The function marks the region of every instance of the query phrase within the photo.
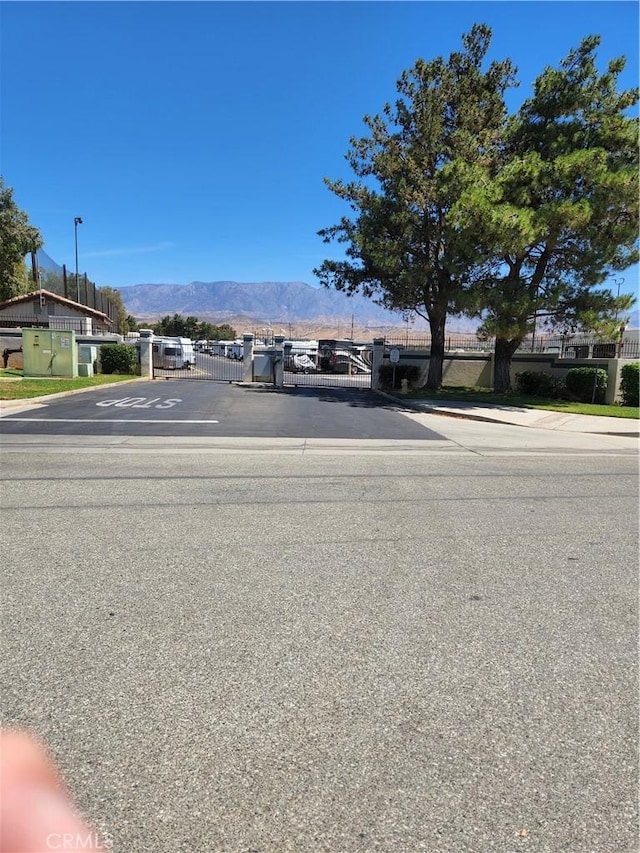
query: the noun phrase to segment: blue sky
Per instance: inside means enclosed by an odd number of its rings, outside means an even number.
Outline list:
[[[340,249],[323,244],[316,231],[337,221],[349,209],[324,186],[323,177],[350,177],[344,157],[351,136],[363,134],[362,115],[380,112],[384,103],[395,98],[395,80],[420,57],[448,56],[474,22],[486,22],[494,31],[490,59],[511,58],[519,69],[520,86],[508,99],[513,109],[529,94],[529,86],[546,65],[556,65],[586,34],[601,34],[600,63],[622,54],[628,58],[623,84],[638,85],[638,3],[630,2],[393,2],[2,2],[0,6],[1,48],[0,169],[18,204],[45,236],[45,250],[55,261],[74,269],[74,216],[84,218],[78,229],[79,268],[99,285],[123,286],[139,283],[188,283],[192,281],[301,281],[318,285],[312,271],[326,257],[337,257]],[[637,288],[638,268],[624,272],[623,293]]]

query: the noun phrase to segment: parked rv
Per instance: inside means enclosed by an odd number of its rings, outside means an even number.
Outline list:
[[[371,346],[366,344],[357,344],[348,340],[318,340],[318,362],[319,368],[322,372],[351,374],[362,373],[371,373]]]
[[[182,369],[186,366],[183,354],[182,347],[173,342],[167,342],[160,340],[154,340],[152,343],[152,353],[153,367],[159,369],[167,369],[171,370]]]
[[[309,374],[317,371],[317,367],[316,364],[308,354],[302,353],[285,356],[284,369],[291,372]]]
[[[152,340],[152,348],[153,364],[154,368],[165,369],[190,369],[192,365],[195,365],[195,353],[191,339],[186,338],[163,336],[154,336]]]
[[[296,373],[310,373],[317,372],[319,368],[317,364],[318,354],[317,340],[284,340],[284,370]]]
[[[185,366],[190,366],[196,364],[194,347],[191,339],[179,337],[174,340],[177,340],[182,348],[183,354],[185,361]]]

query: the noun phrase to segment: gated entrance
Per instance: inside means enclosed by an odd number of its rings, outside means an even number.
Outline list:
[[[292,387],[301,386],[371,388],[372,366],[372,345],[340,340],[286,341],[278,337],[270,345],[254,344],[252,335],[246,335],[243,342],[221,342],[193,351],[191,359],[183,358],[173,346],[165,347],[158,341],[153,341],[153,378],[158,379],[169,378],[200,379],[227,382],[257,381]]]
[[[371,388],[373,348],[371,344],[357,344],[348,340],[285,341],[283,337],[277,336],[267,344],[260,341],[254,342],[254,335],[245,335],[242,341],[220,341],[195,349],[181,348],[174,341],[156,339],[152,341],[153,379],[206,379],[221,382],[271,382],[278,387],[314,386],[328,388]]]
[[[372,358],[372,344],[356,344],[351,340],[322,339],[317,341],[298,341],[284,342],[284,385],[300,386],[371,388]]]
[[[193,355],[193,360],[187,363],[183,361],[178,365],[172,367],[161,359],[154,357],[153,366],[153,379],[177,378],[196,380],[209,380],[225,382],[239,382],[243,380],[243,363],[242,354],[233,356],[200,351],[196,351]]]

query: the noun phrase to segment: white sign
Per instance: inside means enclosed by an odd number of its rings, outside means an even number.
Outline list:
[[[400,352],[398,348],[394,348],[390,350],[389,358],[391,363],[394,364],[398,363],[400,359]]]

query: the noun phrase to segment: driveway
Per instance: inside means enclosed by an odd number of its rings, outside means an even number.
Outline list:
[[[278,390],[260,386],[251,387],[224,383],[168,380],[164,381],[127,383],[122,386],[104,386],[98,390],[49,400],[44,404],[37,403],[7,407],[0,423],[0,433],[7,435],[47,435],[222,436],[282,438],[432,440],[440,437],[431,429],[402,416],[402,405],[365,390],[342,388],[306,388]]]

